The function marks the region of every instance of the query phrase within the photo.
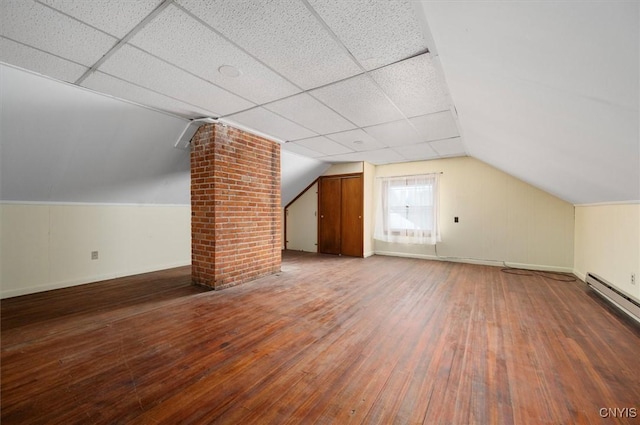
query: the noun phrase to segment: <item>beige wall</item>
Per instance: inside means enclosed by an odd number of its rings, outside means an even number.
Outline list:
[[[575,273],[583,280],[588,272],[595,273],[626,293],[640,300],[640,243],[640,204],[630,204],[581,206],[576,206],[575,217],[575,258],[574,265]],[[631,284],[631,273],[635,274],[636,280],[635,286]]]
[[[151,271],[186,265],[191,263],[190,228],[190,206],[134,206],[112,205],[0,204],[0,298],[8,297]],[[99,251],[99,260],[91,260],[91,251]]]
[[[363,164],[364,194],[364,228],[363,235],[364,239],[363,244],[363,251],[364,257],[368,257],[374,254],[374,242],[373,238],[374,228],[374,186],[376,166],[366,162]]]
[[[309,252],[317,252],[317,224],[318,186],[315,182],[312,186],[290,205],[286,212],[287,216],[286,225],[287,229],[286,233],[287,239],[287,249]]]
[[[512,266],[572,272],[573,265],[574,209],[572,205],[468,156],[448,159],[376,166],[376,176],[386,176],[441,172],[440,183],[440,210],[442,241],[437,246],[437,256],[444,259],[491,264],[507,263]],[[422,258],[436,258],[436,247],[429,245],[406,245],[375,241],[374,248],[377,254],[410,256]],[[454,216],[459,217],[459,223],[454,223]]]
[[[352,163],[340,163],[334,164],[328,169],[323,174],[324,176],[346,174],[359,173],[363,172],[364,168],[364,162],[354,162]]]

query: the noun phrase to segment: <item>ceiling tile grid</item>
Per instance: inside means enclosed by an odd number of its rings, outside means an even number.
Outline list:
[[[103,31],[110,34],[115,37],[122,38],[128,33],[160,4],[163,0],[130,0],[86,1],[54,0],[38,0],[39,2],[47,5]]]
[[[323,161],[368,161],[374,164],[464,154],[464,144],[450,139],[459,136],[458,125],[450,110],[450,99],[437,61],[428,52],[421,25],[410,0],[369,1],[307,0],[285,1],[223,0],[114,0],[91,2],[80,0],[6,0],[1,3],[0,60],[69,82],[80,81],[84,87],[185,117],[216,116],[233,125],[286,142],[283,149]]]
[[[324,155],[333,155],[344,154],[353,152],[353,150],[348,148],[345,146],[327,138],[323,136],[319,136],[311,138],[304,139],[293,142],[294,143],[320,153]]]
[[[0,35],[27,45],[86,66],[91,66],[116,44],[117,39],[56,11],[42,4],[28,0],[3,0],[0,16]]]
[[[67,82],[75,82],[88,68],[70,61],[2,37],[0,37],[0,61],[11,64],[43,74]]]
[[[356,126],[334,111],[313,97],[306,93],[300,94],[265,105],[266,108],[290,119],[301,125],[310,129],[320,134],[332,133],[355,128]]]
[[[282,144],[282,149],[302,155],[306,157],[313,158],[319,158],[325,156],[325,155],[315,150],[309,149],[294,142],[290,142]]]
[[[408,120],[400,120],[364,128],[366,132],[385,146],[389,147],[414,144],[419,143],[424,141]]]
[[[460,156],[465,154],[465,148],[462,142],[461,138],[457,137],[456,138],[440,140],[432,142],[430,142],[431,147],[442,157],[455,156]]]
[[[225,120],[231,122],[236,122],[250,129],[259,129],[260,132],[272,135],[282,141],[289,141],[317,136],[318,134],[289,120],[274,113],[262,107],[259,107],[228,116]]]
[[[133,37],[129,43],[197,75],[213,83],[256,103],[265,103],[300,92],[298,88],[192,17],[176,6],[171,5]],[[238,71],[238,76],[229,76],[220,71],[222,66],[231,66]]]
[[[379,149],[386,146],[361,129],[356,129],[343,132],[328,134],[327,137],[355,151],[367,151]]]
[[[450,106],[448,94],[445,90],[445,86],[438,70],[434,65],[430,54],[423,54],[382,68],[371,72],[371,76],[382,89],[406,116],[410,117],[448,110]]]
[[[310,89],[361,73],[360,68],[300,1],[283,1],[259,2],[248,0],[178,0],[178,3],[259,59],[297,85],[305,89]]]
[[[342,162],[365,161],[377,165],[398,162],[406,162],[406,159],[391,148],[386,148],[384,149],[348,154],[338,155],[322,158],[323,160],[333,162]]]
[[[429,160],[439,158],[440,156],[432,147],[429,143],[422,143],[418,144],[405,146],[399,146],[394,148],[394,151],[401,155],[407,160],[412,161],[425,160]]]
[[[169,64],[129,45],[125,45],[104,62],[99,70],[134,83],[141,86],[189,103],[197,105],[215,115],[225,115],[255,106],[254,104]]]
[[[421,27],[409,0],[372,1],[368,0],[306,0],[328,25],[346,47],[366,70],[371,70],[403,59],[427,51],[427,47],[423,37]]]
[[[459,133],[455,119],[451,111],[444,111],[415,117],[408,119],[421,136],[422,141],[431,141],[459,136]]]
[[[360,127],[378,124],[404,118],[400,111],[387,98],[367,75],[360,75],[334,84],[311,91],[310,94],[324,103]]]

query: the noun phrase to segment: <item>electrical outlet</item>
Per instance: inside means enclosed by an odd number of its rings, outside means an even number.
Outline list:
[[[92,251],[91,254],[91,260],[98,260],[99,256],[98,258],[98,251]]]
[[[631,284],[634,285],[636,284],[636,278],[635,273],[632,273],[631,276]]]
[[[459,217],[455,216],[457,217],[454,217],[454,223],[458,223],[459,221]]]

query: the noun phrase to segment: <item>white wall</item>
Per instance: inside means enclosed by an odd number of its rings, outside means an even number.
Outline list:
[[[640,300],[640,204],[616,204],[606,205],[576,206],[575,217],[575,250],[574,273],[584,280],[588,272],[595,273],[626,293]],[[631,285],[631,276],[633,272],[636,277],[636,285]]]
[[[3,203],[0,207],[0,297],[3,298],[118,277],[191,264],[190,219],[190,206],[125,205]],[[99,251],[99,260],[91,260],[91,251]]]
[[[286,212],[286,225],[287,249],[309,252],[317,252],[317,226],[318,184],[314,183],[293,203],[289,207]]]
[[[440,210],[442,241],[437,246],[437,256],[444,259],[490,264],[506,263],[511,266],[571,272],[573,267],[574,209],[572,205],[504,173],[484,163],[468,157],[376,166],[376,176],[386,176],[442,172],[440,180]],[[436,247],[429,245],[408,245],[389,243],[376,240],[374,246],[376,254],[408,256],[423,258],[436,258]],[[459,223],[454,223],[455,216],[459,217]]]
[[[365,258],[374,254],[374,242],[373,238],[374,226],[374,186],[376,166],[372,164],[365,162],[363,163],[364,179],[364,224],[363,235],[364,239],[363,244],[363,255]]]

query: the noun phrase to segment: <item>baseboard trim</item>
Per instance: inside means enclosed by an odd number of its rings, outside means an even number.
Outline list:
[[[423,254],[417,254],[388,251],[375,251],[376,255],[394,256],[398,257],[422,259],[428,260],[445,261],[472,264],[493,266],[498,267],[507,267],[541,271],[549,271],[565,273],[573,273],[574,271],[572,267],[565,267],[546,265],[519,263],[510,262],[498,260],[492,260],[457,257],[448,257]]]
[[[5,290],[0,289],[0,299],[8,298],[59,289],[93,283],[113,279],[158,271],[191,265],[191,261],[186,262],[178,262],[159,266],[136,269],[123,272],[115,272],[77,279],[55,282],[51,282],[44,284],[30,287]]]

